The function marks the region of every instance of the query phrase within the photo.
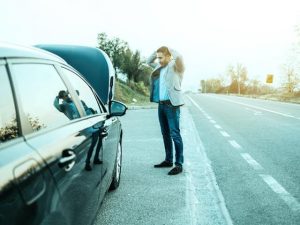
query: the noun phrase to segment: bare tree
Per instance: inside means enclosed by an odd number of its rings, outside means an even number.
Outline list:
[[[221,91],[223,87],[222,85],[222,81],[220,79],[216,79],[212,78],[213,79],[209,79],[205,81],[206,88],[206,92],[209,93],[217,93]]]
[[[283,82],[283,86],[284,90],[289,93],[294,93],[295,88],[297,87],[300,81],[298,74],[297,74],[294,66],[292,65],[285,65],[283,68],[284,73]]]
[[[246,67],[239,63],[237,63],[236,67],[229,65],[227,74],[230,76],[231,80],[230,88],[230,92],[241,94],[241,90],[244,90],[245,88],[245,83],[248,79],[248,73]]]
[[[250,80],[249,81],[247,87],[246,93],[249,94],[259,94],[260,92],[260,81],[256,79],[252,79]]]
[[[286,65],[285,63],[282,68],[283,74],[282,78],[283,78],[282,84],[282,88],[288,93],[294,93],[295,89],[296,89],[300,82],[300,25],[298,25],[295,30],[296,34],[296,40],[293,44],[293,46],[289,54]]]

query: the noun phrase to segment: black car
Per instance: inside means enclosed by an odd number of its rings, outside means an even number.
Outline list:
[[[61,58],[49,52],[43,50],[4,44],[0,44],[0,188],[0,225],[34,225],[39,224],[56,225],[87,225],[92,223],[101,202],[108,189],[115,189],[119,186],[121,169],[122,153],[122,126],[117,116],[125,115],[126,105],[110,99],[109,104],[104,104],[93,88],[80,73],[68,64]]]

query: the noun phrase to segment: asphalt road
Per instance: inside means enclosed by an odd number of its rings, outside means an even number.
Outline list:
[[[186,99],[186,105],[181,108],[181,131],[183,136],[185,161],[183,174],[175,176],[167,176],[168,169],[157,169],[152,166],[163,160],[164,156],[163,144],[157,117],[157,109],[130,110],[126,116],[121,119],[124,127],[123,158],[123,166],[120,186],[118,190],[107,194],[96,218],[95,225],[136,224],[160,225],[195,224],[207,225],[230,224],[300,224],[300,105],[290,104],[268,101],[216,95],[188,95]]]
[[[217,225],[226,224],[231,219],[227,214],[224,202],[219,197],[220,194],[215,182],[210,165],[205,153],[199,144],[199,138],[193,121],[187,107],[182,107],[182,123],[181,130],[184,143],[185,153],[185,163],[183,173],[175,176],[171,176],[167,175],[169,168],[159,169],[152,166],[161,162],[164,158],[164,150],[156,109],[129,110],[126,116],[121,119],[124,129],[123,154],[123,163],[121,181],[120,187],[116,191],[107,193],[99,212],[95,222],[96,225],[119,225],[123,224],[134,225],[164,225],[190,224]]]
[[[218,95],[190,95],[188,105],[209,159],[211,160],[216,179],[225,200],[227,208],[234,224],[300,224],[300,105],[270,101]]]

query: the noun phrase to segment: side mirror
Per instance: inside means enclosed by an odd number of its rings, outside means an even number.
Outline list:
[[[112,100],[111,102],[110,100],[109,109],[109,117],[117,116],[121,116],[125,115],[125,114],[127,110],[128,109],[126,105],[120,102]]]

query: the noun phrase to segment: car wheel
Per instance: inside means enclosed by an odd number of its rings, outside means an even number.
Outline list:
[[[122,164],[122,147],[121,140],[118,145],[116,157],[114,169],[112,180],[112,182],[110,186],[109,190],[113,190],[117,189],[120,183],[121,170]]]

